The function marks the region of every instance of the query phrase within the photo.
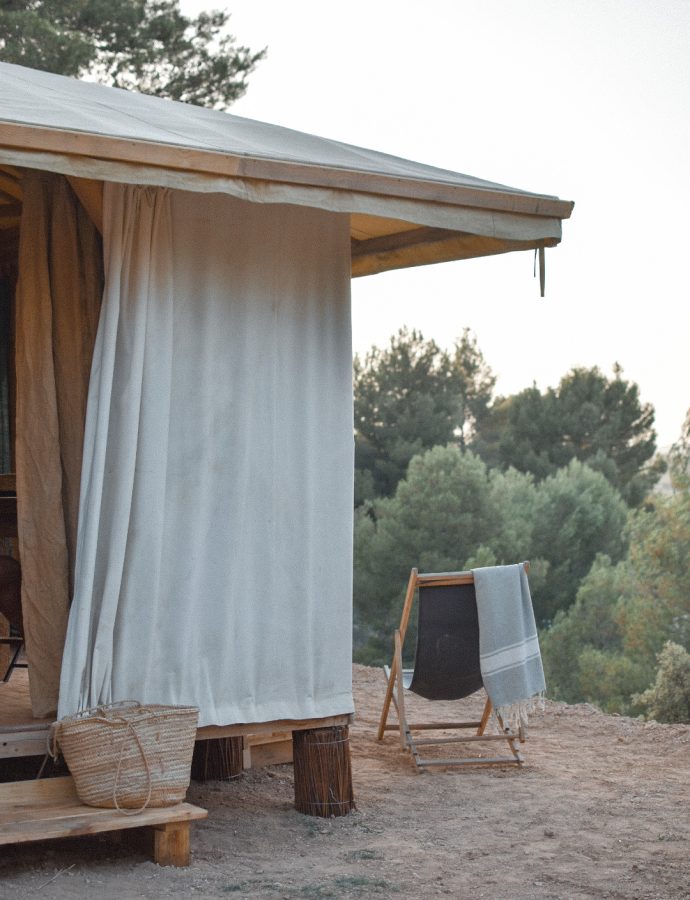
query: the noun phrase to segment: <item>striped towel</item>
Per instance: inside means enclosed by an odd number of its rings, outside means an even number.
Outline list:
[[[538,705],[543,706],[545,683],[537,632],[527,577],[523,564],[473,569],[479,624],[480,666],[484,685],[496,711],[507,725],[517,730],[521,726],[526,726],[528,715]]]

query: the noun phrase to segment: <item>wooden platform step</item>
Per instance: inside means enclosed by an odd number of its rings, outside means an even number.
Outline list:
[[[78,798],[72,777],[57,778],[0,784],[0,845],[136,829],[153,831],[153,860],[163,866],[188,866],[190,859],[190,826],[192,821],[205,818],[208,811],[187,803],[181,803],[171,807],[148,809],[134,815],[126,815],[116,810],[95,808],[82,804]]]

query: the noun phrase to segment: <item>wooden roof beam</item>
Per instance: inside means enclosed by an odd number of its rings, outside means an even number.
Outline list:
[[[99,233],[103,234],[103,182],[96,180],[83,178],[72,176],[67,176],[67,180]]]
[[[405,178],[395,175],[284,160],[230,154],[222,151],[191,148],[170,143],[157,143],[143,140],[60,130],[42,126],[2,123],[2,143],[4,147],[70,155],[76,160],[85,157],[203,173],[233,178],[243,178],[378,194],[395,197],[543,217],[569,218],[573,206],[571,202],[547,195],[453,183],[440,180]]]

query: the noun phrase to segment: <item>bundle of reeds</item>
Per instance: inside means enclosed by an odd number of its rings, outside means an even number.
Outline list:
[[[355,808],[352,785],[348,726],[333,726],[293,732],[294,783],[295,787],[295,806],[298,811],[308,815],[321,817],[344,816]]]
[[[243,736],[196,741],[192,762],[191,779],[201,783],[212,780],[229,780],[239,777],[243,771]]]

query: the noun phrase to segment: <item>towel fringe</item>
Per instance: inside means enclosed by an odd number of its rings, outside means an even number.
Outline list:
[[[532,697],[494,710],[495,714],[501,717],[505,726],[509,727],[516,732],[523,728],[527,728],[529,716],[538,711],[544,711],[545,707],[545,692],[540,692]]]

